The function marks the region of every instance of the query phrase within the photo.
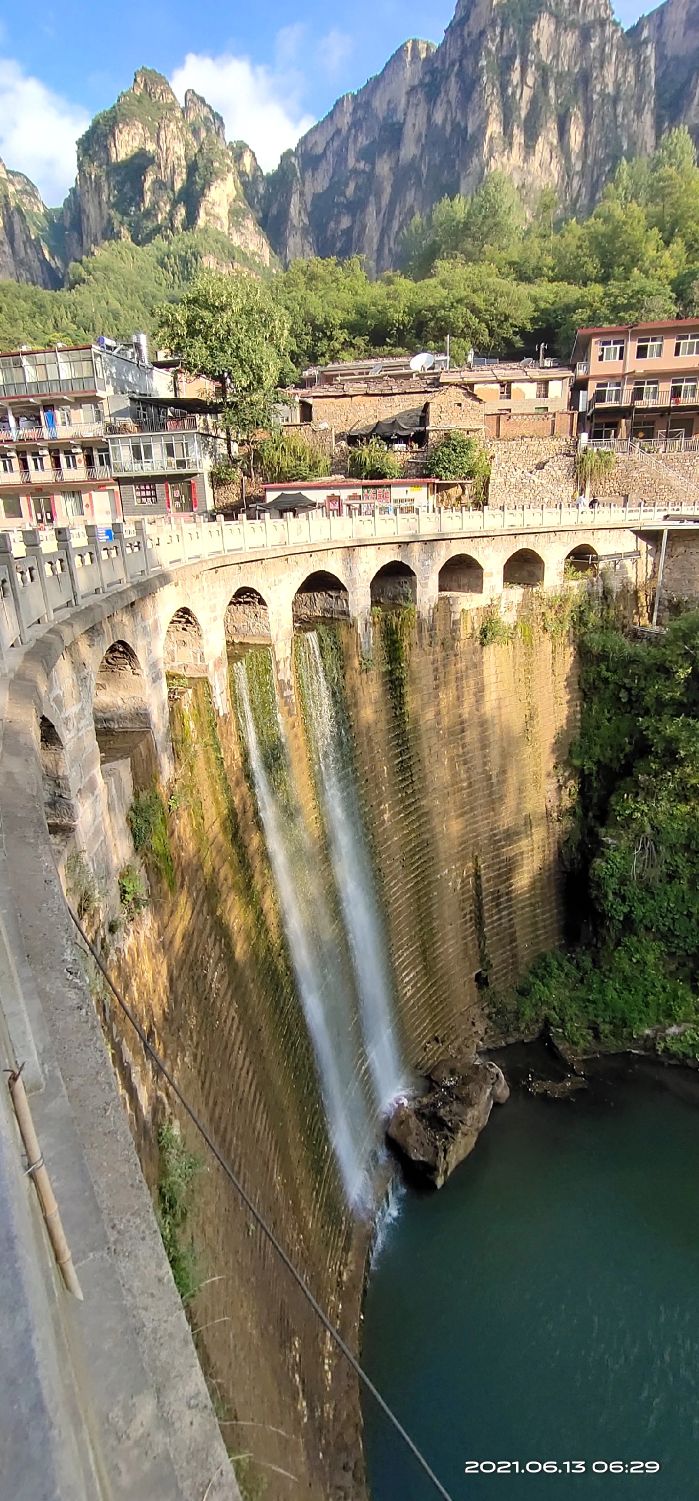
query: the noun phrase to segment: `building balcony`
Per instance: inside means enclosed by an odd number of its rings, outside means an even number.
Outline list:
[[[588,410],[603,408],[607,409],[618,408],[666,409],[699,407],[699,380],[681,385],[677,383],[664,384],[631,382],[615,387],[609,391],[596,389],[591,393]]]
[[[88,423],[77,423],[67,427],[50,427],[41,423],[14,429],[5,424],[0,426],[0,445],[5,446],[28,442],[34,444],[38,443],[67,442],[105,436],[105,423],[100,421]]]
[[[578,379],[583,378],[588,376],[590,372],[590,366],[589,361],[577,361],[575,367],[575,378]]]
[[[123,478],[169,474],[194,475],[202,467],[200,458],[196,455],[185,458],[154,457],[146,460],[128,460],[113,455],[111,469],[113,475]]]
[[[202,431],[209,433],[210,429],[203,426],[201,418],[187,413],[180,416],[163,420],[155,417],[148,419],[117,419],[107,422],[105,430],[108,435],[124,437],[140,434],[160,434],[183,431]]]
[[[50,400],[54,397],[75,393],[87,393],[96,394],[96,383],[94,374],[82,376],[78,375],[63,378],[55,377],[45,381],[16,381],[4,380],[0,385],[0,401],[24,398],[40,398],[44,400]]]
[[[102,466],[89,466],[68,471],[48,469],[41,471],[4,471],[0,468],[0,491],[8,487],[19,488],[26,490],[38,488],[51,488],[64,485],[71,487],[97,481],[109,481],[113,478],[111,468]]]

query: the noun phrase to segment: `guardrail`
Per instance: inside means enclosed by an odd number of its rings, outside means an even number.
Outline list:
[[[64,616],[90,599],[152,574],[222,555],[241,558],[315,546],[397,540],[403,542],[479,536],[507,532],[523,534],[554,530],[583,531],[593,528],[653,525],[673,516],[673,507],[608,505],[594,507],[530,507],[388,514],[377,509],[372,514],[331,517],[312,511],[301,517],[207,521],[181,517],[160,521],[115,522],[108,528],[91,525],[0,532],[0,655],[29,640],[34,628]],[[692,517],[699,526],[699,501],[674,510],[674,514]]]

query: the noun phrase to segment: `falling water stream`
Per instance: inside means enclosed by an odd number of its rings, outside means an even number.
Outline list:
[[[406,1083],[396,1035],[394,998],[387,949],[380,917],[376,888],[355,784],[349,728],[331,690],[322,655],[319,634],[314,631],[300,636],[298,644],[309,726],[332,865],[348,939],[358,997],[362,1032],[378,1109],[382,1115]]]
[[[257,654],[251,653],[233,668],[239,710],[257,801],[298,991],[313,1047],[329,1133],[348,1202],[359,1210],[369,1202],[368,1166],[374,1141],[363,1083],[364,1070],[351,985],[348,981],[341,944],[333,930],[333,917],[312,840],[292,784],[290,763],[274,689],[260,694],[256,676],[248,671]]]

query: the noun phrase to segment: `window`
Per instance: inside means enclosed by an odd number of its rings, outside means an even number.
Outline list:
[[[22,520],[22,513],[20,497],[7,497],[3,499],[3,511],[5,519],[18,520]]]
[[[77,469],[78,465],[78,459],[75,453],[70,452],[66,452],[63,457],[63,465],[65,469]]]
[[[157,504],[157,488],[155,483],[144,483],[134,485],[134,500],[136,505],[153,505]]]
[[[599,359],[603,362],[612,362],[622,360],[624,351],[624,344],[623,340],[615,339],[602,339],[599,344]]]
[[[0,470],[5,473],[13,473],[13,461],[10,455],[6,454],[0,454]]]
[[[83,500],[80,492],[66,492],[63,499],[64,510],[66,517],[73,519],[84,516]]]
[[[692,336],[690,337],[678,338],[675,343],[675,357],[681,357],[694,356],[699,355],[699,336]]]
[[[621,382],[604,382],[596,386],[594,393],[594,399],[597,404],[619,404],[621,400],[622,387]]]
[[[632,389],[632,400],[634,403],[651,404],[657,404],[659,399],[659,387],[657,382],[648,382],[635,382]]]
[[[44,471],[45,467],[45,458],[43,454],[32,454],[31,458],[33,466],[36,471]]]
[[[548,398],[549,389],[549,385],[548,381],[538,381],[536,385],[536,395],[537,399]]]
[[[617,436],[617,425],[598,425],[593,427],[592,431],[590,435],[593,441],[602,441],[602,442],[615,440]]]
[[[671,403],[678,403],[683,402],[692,403],[696,403],[699,389],[697,381],[693,380],[684,380],[682,381],[673,381],[670,393]]]
[[[512,382],[499,382],[499,395],[500,399],[511,399],[512,393]]]
[[[661,358],[663,353],[663,338],[645,338],[637,340],[636,351],[636,357],[641,360],[659,358]]]

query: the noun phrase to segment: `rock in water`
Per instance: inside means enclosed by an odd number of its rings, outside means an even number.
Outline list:
[[[387,1138],[403,1159],[437,1188],[441,1187],[455,1168],[471,1152],[480,1133],[487,1122],[494,1102],[502,1104],[509,1098],[509,1088],[502,1070],[493,1062],[477,1059],[465,1064],[446,1059],[437,1063],[427,1076],[428,1090],[421,1096],[398,1102],[387,1125]]]

